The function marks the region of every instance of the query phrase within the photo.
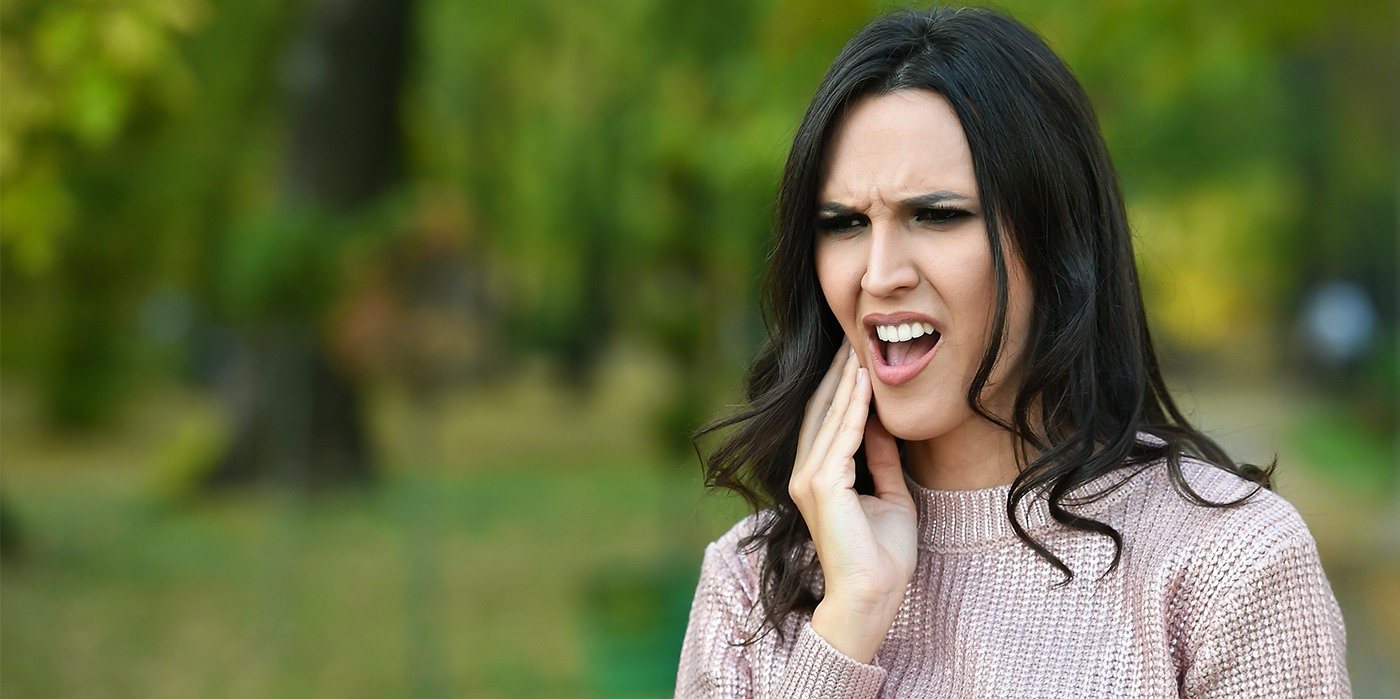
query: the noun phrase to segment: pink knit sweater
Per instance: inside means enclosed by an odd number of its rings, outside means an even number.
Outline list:
[[[681,655],[676,693],[680,697],[1350,697],[1342,616],[1319,561],[1314,540],[1295,508],[1273,491],[1262,490],[1241,508],[1211,509],[1189,503],[1172,488],[1165,466],[1157,463],[1098,502],[1067,508],[1113,525],[1125,538],[1120,566],[1100,581],[1114,553],[1110,539],[1073,530],[1051,520],[1045,500],[1028,497],[1020,503],[1027,529],[1077,573],[1071,584],[1054,588],[1063,575],[1016,538],[1004,510],[1010,485],[967,491],[931,491],[905,476],[917,504],[920,549],[916,571],[894,622],[870,665],[838,652],[811,629],[809,613],[794,613],[784,621],[785,640],[770,632],[749,647],[728,645],[761,623],[758,574],[761,551],[739,552],[737,543],[768,510],[745,518],[706,548]],[[1183,473],[1203,497],[1220,502],[1247,493],[1253,484],[1200,461],[1183,459]],[[1092,494],[1129,475],[1127,470],[1085,485],[1072,495]]]

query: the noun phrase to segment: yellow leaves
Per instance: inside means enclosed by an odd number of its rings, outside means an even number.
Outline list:
[[[0,80],[4,86],[4,99],[0,101],[0,241],[22,271],[38,274],[50,266],[58,241],[78,216],[79,202],[70,194],[69,175],[90,152],[108,147],[127,133],[136,115],[148,103],[155,114],[187,102],[196,85],[177,43],[203,25],[211,10],[200,0],[148,0],[126,3],[45,4],[31,11],[8,14],[0,50]]]
[[[4,51],[0,53],[0,74],[5,78],[6,98],[2,104],[4,141],[13,151],[18,143],[68,132],[88,147],[103,147],[117,137],[129,119],[133,103],[148,93],[167,106],[172,96],[187,93],[193,81],[176,44],[201,25],[208,12],[206,4],[190,0],[152,1],[108,6],[52,4],[33,14],[28,23],[16,19],[8,24]],[[5,167],[15,167],[17,154]]]
[[[1129,205],[1146,304],[1155,326],[1166,332],[1175,343],[1199,350],[1226,351],[1264,341],[1272,321],[1272,301],[1277,290],[1276,249],[1288,242],[1280,234],[1279,221],[1289,199],[1286,187],[1263,169],[1225,181],[1202,182],[1171,197],[1145,198]]]

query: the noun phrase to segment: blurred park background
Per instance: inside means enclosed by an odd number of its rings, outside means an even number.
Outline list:
[[[490,3],[449,0],[2,1],[0,23],[0,692],[8,697],[171,696],[669,696],[702,547],[745,512],[732,498],[704,497],[687,432],[739,400],[741,372],[763,337],[755,294],[785,149],[814,87],[841,44],[885,2],[625,0]],[[1400,508],[1397,180],[1397,4],[1389,2],[1075,2],[1006,2],[1066,58],[1093,97],[1128,196],[1152,323],[1183,406],[1240,460],[1280,459],[1279,489],[1307,518],[1346,616],[1357,697],[1400,696]]]

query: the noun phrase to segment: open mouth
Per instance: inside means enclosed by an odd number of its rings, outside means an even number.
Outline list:
[[[911,326],[907,324],[899,326],[901,335],[894,336],[889,340],[877,336],[881,357],[888,366],[900,366],[915,363],[935,347],[941,335],[926,324],[916,330],[903,330]],[[885,326],[877,326],[877,332],[883,333]],[[913,336],[913,332],[918,332],[919,336]],[[909,338],[901,340],[900,336]]]
[[[897,324],[872,326],[869,331],[872,354],[875,360],[874,374],[886,385],[896,385],[912,379],[932,360],[941,341],[941,334],[928,323],[913,322]]]

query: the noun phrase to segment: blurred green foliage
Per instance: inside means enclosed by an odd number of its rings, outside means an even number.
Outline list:
[[[492,290],[495,331],[510,336],[514,352],[544,355],[584,382],[603,347],[619,336],[652,345],[673,358],[682,377],[728,375],[751,352],[760,332],[754,299],[784,147],[823,69],[842,40],[885,3],[733,2],[513,3],[500,7],[428,0],[417,7],[415,52],[402,107],[407,158],[404,191],[451,192],[466,213],[446,233],[465,242]],[[284,313],[317,324],[348,291],[337,247],[354,243],[312,220],[317,214],[277,208],[284,86],[300,68],[287,41],[305,6],[263,2],[212,5],[194,0],[151,0],[127,4],[9,2],[3,11],[5,96],[0,148],[6,363],[47,375],[54,416],[79,423],[108,413],[130,368],[135,310],[158,283],[186,291],[209,322],[227,323]],[[1095,102],[1129,194],[1150,305],[1170,344],[1224,358],[1277,344],[1301,293],[1316,279],[1342,275],[1368,283],[1393,320],[1395,91],[1375,88],[1397,73],[1386,47],[1397,12],[1389,3],[1075,3],[1012,3],[1006,8],[1041,31],[1078,73]],[[670,429],[693,423],[718,396],[705,383],[683,380]],[[410,203],[373,222],[390,248],[418,216]]]
[[[465,213],[446,233],[466,243],[499,311],[490,322],[521,353],[542,354],[584,383],[603,347],[620,337],[653,345],[672,357],[682,377],[727,375],[750,354],[761,332],[753,300],[786,140],[827,62],[844,38],[885,3],[719,2],[514,3],[499,7],[429,0],[418,5],[412,75],[402,101],[407,159],[404,192],[450,192]],[[354,244],[312,221],[316,214],[277,208],[284,88],[299,68],[288,42],[306,4],[150,0],[131,4],[15,2],[3,8],[5,98],[0,136],[0,243],[3,247],[5,334],[0,356],[8,365],[46,377],[52,415],[61,422],[90,422],[110,413],[143,349],[133,332],[140,305],[162,283],[189,294],[202,320],[239,324],[277,312],[317,323],[349,292],[337,246]],[[1277,344],[1301,293],[1316,279],[1342,275],[1368,283],[1393,320],[1395,91],[1374,88],[1397,76],[1387,45],[1397,14],[1390,3],[1075,3],[1009,3],[1067,59],[1091,93],[1129,194],[1150,305],[1169,342],[1191,353],[1227,358]],[[684,378],[666,431],[695,423],[724,390]],[[418,216],[411,203],[373,222],[390,248]]]
[[[49,271],[56,263],[58,246],[81,224],[83,185],[71,168],[150,127],[196,98],[196,78],[179,44],[204,27],[211,7],[202,2],[48,3],[18,1],[6,3],[0,14],[6,45],[0,69],[6,95],[0,106],[0,176],[5,180],[0,207],[5,242],[16,269],[33,274]]]

